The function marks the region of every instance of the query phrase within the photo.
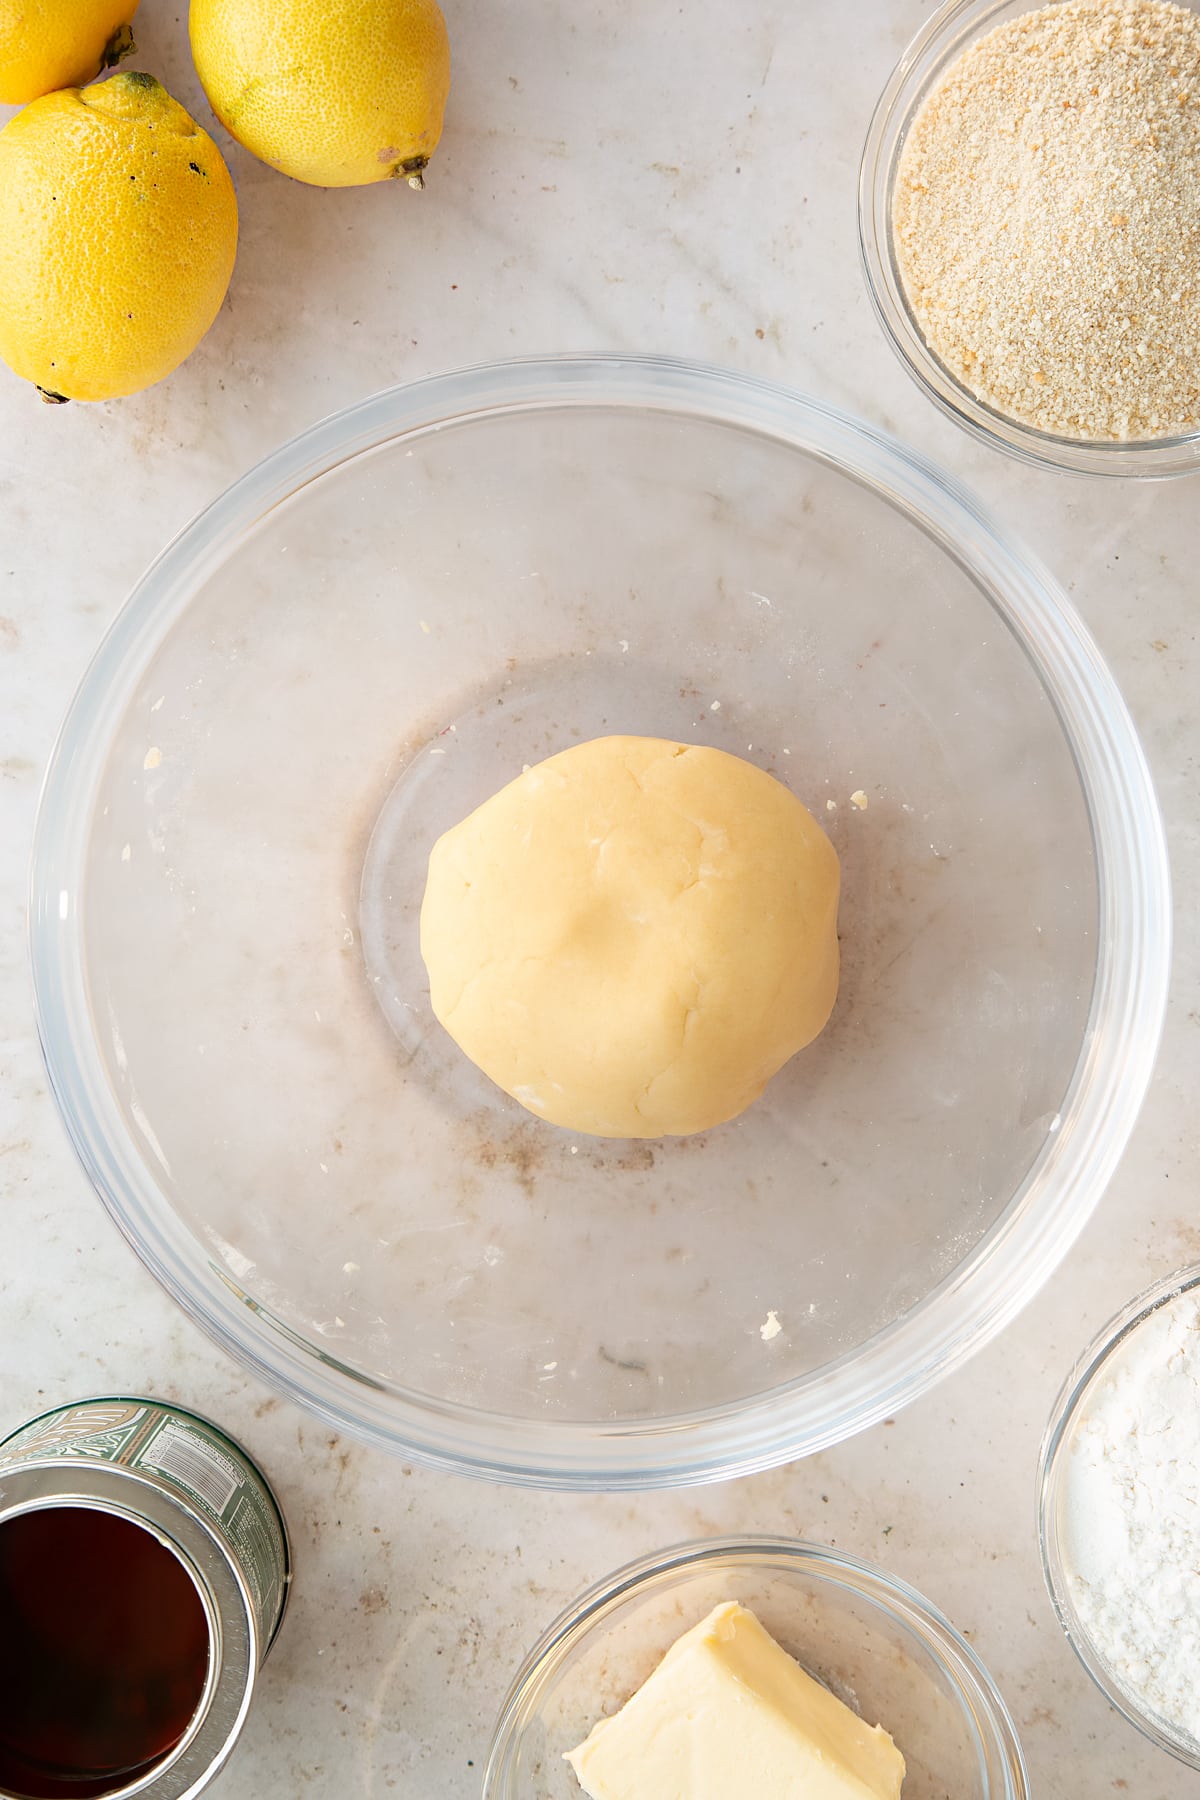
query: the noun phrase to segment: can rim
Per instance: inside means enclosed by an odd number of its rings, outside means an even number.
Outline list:
[[[34,1511],[73,1506],[88,1507],[130,1520],[155,1536],[180,1560],[195,1584],[205,1607],[210,1636],[210,1658],[204,1693],[180,1741],[142,1777],[107,1791],[102,1800],[132,1800],[133,1796],[152,1796],[152,1800],[193,1800],[226,1762],[245,1721],[265,1647],[261,1648],[253,1598],[225,1537],[162,1480],[141,1470],[71,1458],[53,1458],[10,1466],[0,1478],[0,1522]],[[0,1800],[21,1800],[1,1788]],[[71,1479],[66,1492],[60,1477],[68,1471]],[[133,1507],[131,1483],[137,1492],[137,1508]]]
[[[291,1538],[283,1512],[270,1480],[253,1455],[221,1425],[206,1414],[176,1401],[144,1394],[117,1391],[89,1394],[53,1405],[25,1419],[0,1438],[0,1454],[17,1435],[63,1411],[98,1404],[125,1403],[162,1409],[199,1423],[219,1436],[252,1470],[260,1481],[278,1525],[283,1545],[283,1581],[280,1608],[272,1629],[262,1646],[259,1662],[260,1667],[274,1644],[288,1609],[293,1581],[293,1562]],[[53,1458],[53,1466],[66,1468],[95,1467],[89,1458],[67,1456]],[[221,1537],[228,1555],[233,1550],[218,1529],[214,1534]],[[1,1790],[0,1800],[7,1800]]]

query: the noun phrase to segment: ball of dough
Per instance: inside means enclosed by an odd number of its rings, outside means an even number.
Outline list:
[[[772,1075],[824,1027],[837,989],[839,862],[834,848],[800,801],[781,783],[748,762],[719,750],[642,737],[608,737],[580,744],[527,770],[438,840],[431,854],[419,929],[434,1013],[467,1056],[514,1099],[545,1120],[584,1134],[635,1139],[695,1133],[734,1117],[756,1099]]]

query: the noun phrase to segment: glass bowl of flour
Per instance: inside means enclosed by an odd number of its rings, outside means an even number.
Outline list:
[[[1129,1303],[1086,1351],[1055,1406],[1042,1454],[1039,1527],[1045,1576],[1059,1620],[1086,1670],[1118,1711],[1157,1745],[1193,1768],[1200,1769],[1200,1355],[1200,1268],[1198,1264],[1165,1279]]]

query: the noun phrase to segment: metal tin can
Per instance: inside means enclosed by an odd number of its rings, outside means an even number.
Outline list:
[[[265,1478],[243,1449],[212,1423],[184,1409],[149,1399],[119,1396],[91,1399],[47,1411],[0,1442],[0,1614],[9,1663],[0,1673],[16,1727],[0,1731],[0,1800],[37,1800],[48,1794],[180,1800],[199,1794],[224,1764],[245,1720],[256,1678],[281,1624],[291,1581],[290,1549],[283,1515]],[[155,1695],[170,1694],[159,1728],[170,1742],[131,1737],[125,1749],[94,1737],[82,1748],[50,1748],[53,1720],[35,1718],[45,1693],[54,1694],[54,1649],[40,1676],[36,1661],[57,1622],[61,1639],[76,1630],[93,1637],[101,1672],[95,1731],[117,1732],[124,1711],[103,1684],[116,1678],[101,1660],[134,1643],[129,1681],[137,1685],[137,1656],[154,1658],[169,1596],[176,1596],[179,1626],[170,1642],[191,1644],[186,1670],[165,1685],[157,1672],[131,1700],[129,1717],[141,1717]],[[64,1730],[87,1711],[59,1697],[43,1704],[58,1707]],[[139,1608],[146,1616],[143,1645],[137,1647]]]

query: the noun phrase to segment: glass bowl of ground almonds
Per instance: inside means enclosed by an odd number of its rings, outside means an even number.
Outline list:
[[[888,337],[927,395],[976,434],[1026,460],[1080,473],[1161,476],[1200,467],[1200,14],[1168,0],[1071,0],[1034,9],[1020,0],[955,0],[934,15],[910,44],[885,89],[870,128],[860,178],[860,240],[870,294]]]

